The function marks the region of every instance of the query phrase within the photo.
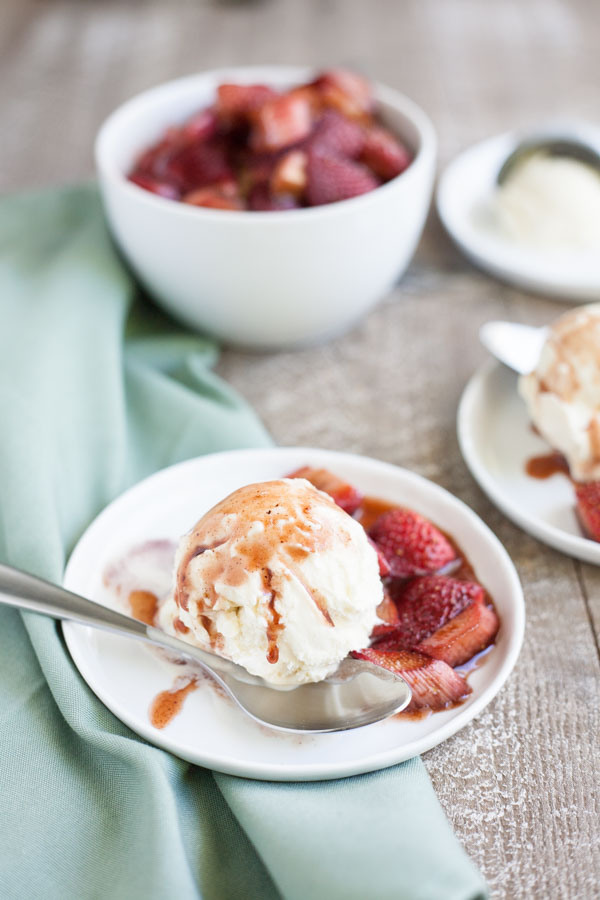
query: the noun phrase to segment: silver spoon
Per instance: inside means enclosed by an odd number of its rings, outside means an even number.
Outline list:
[[[487,350],[501,362],[520,374],[527,374],[533,371],[539,360],[540,354],[548,333],[548,329],[501,321],[491,321],[486,323],[480,328],[479,335],[480,340]]]
[[[280,688],[250,674],[242,667],[171,636],[158,629],[50,583],[8,566],[0,565],[0,603],[25,609],[59,619],[64,619],[99,628],[174,650],[196,662],[215,679],[247,714],[260,722],[275,728],[298,732],[326,732],[346,730],[378,721],[404,709],[410,702],[411,690],[399,675],[366,661],[347,658],[343,660],[337,670],[324,681],[293,687]]]
[[[517,145],[507,157],[500,168],[496,177],[497,185],[502,185],[506,180],[515,166],[533,154],[542,153],[549,156],[567,158],[586,164],[600,173],[600,148],[590,137],[589,141],[586,137],[566,136],[558,131],[553,131],[546,134],[542,134],[522,140]]]

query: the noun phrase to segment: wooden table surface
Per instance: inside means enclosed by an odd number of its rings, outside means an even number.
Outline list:
[[[524,534],[489,503],[467,471],[456,444],[455,413],[462,388],[485,356],[476,339],[480,323],[495,317],[542,324],[566,307],[497,283],[474,269],[454,250],[433,213],[414,261],[399,287],[352,333],[324,347],[307,351],[262,356],[226,351],[218,369],[254,405],[279,443],[321,446],[362,453],[408,467],[445,486],[475,509],[504,542],[522,577],[527,605],[527,635],[517,668],[500,695],[473,724],[423,757],[439,796],[455,831],[499,898],[600,898],[599,784],[600,684],[599,674],[600,570],[565,557]],[[92,175],[92,138],[103,117],[121,101],[144,88],[174,76],[230,63],[349,63],[413,96],[432,116],[440,139],[440,165],[473,141],[514,126],[530,126],[550,116],[566,114],[598,119],[600,8],[593,0],[294,0],[209,2],[198,0],[3,0],[0,36],[0,190],[79,179]]]

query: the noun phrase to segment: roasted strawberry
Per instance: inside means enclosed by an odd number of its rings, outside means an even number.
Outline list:
[[[293,150],[282,156],[275,165],[270,180],[270,186],[273,193],[278,194],[290,194],[297,197],[301,196],[306,188],[307,178],[307,154],[300,150]]]
[[[380,548],[388,561],[393,576],[404,578],[435,572],[456,558],[455,550],[441,532],[428,519],[413,511],[402,507],[383,514],[375,523],[370,532],[370,536]]]
[[[129,180],[146,190],[165,198],[176,200],[180,198],[180,192],[176,187],[171,184],[164,182],[158,180],[149,175],[141,173],[129,175]]]
[[[370,191],[377,187],[379,183],[369,170],[357,163],[323,152],[310,149],[308,157],[307,176],[308,174],[307,197],[309,204],[313,206],[327,204],[355,197]]]
[[[167,162],[164,168],[165,178],[174,182],[180,189],[183,195],[195,189],[215,184],[222,181],[232,181],[233,173],[228,161],[225,145],[219,140],[213,140],[202,143],[192,143],[176,151]]]
[[[434,575],[417,578],[409,582],[403,591],[397,595],[392,594],[398,613],[397,623],[394,628],[379,632],[381,639],[377,641],[379,648],[393,650],[412,649],[460,613],[470,604],[483,601],[485,594],[483,589],[480,585],[447,577]]]
[[[373,108],[373,98],[370,84],[366,79],[354,72],[341,68],[334,68],[324,72],[315,82],[321,94],[323,104],[332,107],[344,115],[350,118],[364,121],[369,119]]]
[[[480,602],[474,602],[432,634],[419,643],[416,649],[436,659],[442,660],[451,666],[461,665],[490,644],[495,637],[499,627],[499,620],[494,610]]]
[[[253,116],[253,123],[250,139],[252,148],[258,152],[271,152],[283,149],[301,141],[309,135],[312,127],[312,112],[309,100],[299,92],[280,95],[261,106]]]
[[[596,541],[600,541],[600,481],[592,481],[594,482],[577,483],[575,487],[578,516],[583,529],[590,538]]]
[[[217,99],[216,108],[218,116],[225,125],[234,124],[240,121],[247,120],[251,113],[255,111],[266,102],[278,96],[277,92],[268,86],[259,84],[245,85],[226,83],[220,85],[217,90]]]
[[[185,141],[192,140],[200,142],[208,140],[216,135],[218,127],[218,120],[216,111],[214,107],[210,107],[200,111],[191,117],[184,125],[181,130],[182,137]]]
[[[363,495],[352,485],[326,469],[317,469],[306,466],[293,472],[287,478],[303,478],[307,480],[317,488],[330,495],[337,504],[349,514],[354,513],[361,503]]]
[[[283,211],[298,208],[298,203],[295,197],[290,194],[274,194],[270,189],[268,183],[262,182],[257,182],[251,189],[248,195],[247,201],[249,209],[257,212],[276,211]]]
[[[216,209],[233,210],[240,210],[245,207],[240,196],[235,182],[222,182],[222,183],[195,190],[187,194],[182,198],[184,202],[193,205]]]
[[[358,157],[362,150],[365,142],[365,134],[364,129],[335,110],[327,109],[319,120],[310,139],[310,146],[327,153],[352,159]]]
[[[434,659],[422,653],[405,651],[397,652],[387,652],[372,648],[352,652],[353,657],[366,660],[389,669],[403,677],[411,689],[412,697],[408,710],[427,709],[434,711],[444,709],[464,699],[472,690],[464,678],[441,660]]]
[[[411,157],[405,146],[399,142],[391,132],[384,128],[374,126],[366,130],[360,157],[361,161],[366,165],[379,177],[385,181],[392,179],[403,172],[411,162]]]

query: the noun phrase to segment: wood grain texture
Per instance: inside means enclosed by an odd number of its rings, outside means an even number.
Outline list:
[[[355,331],[323,348],[264,356],[225,351],[218,369],[254,405],[279,443],[323,446],[367,454],[411,468],[443,485],[471,505],[501,538],[517,565],[525,588],[528,619],[525,645],[516,670],[501,694],[474,723],[424,757],[439,797],[457,833],[499,898],[600,898],[599,790],[600,672],[597,635],[600,628],[600,569],[572,561],[522,533],[491,506],[471,478],[459,454],[455,433],[455,411],[463,386],[484,355],[476,340],[479,324],[494,316],[541,324],[561,311],[560,304],[520,293],[477,272],[451,247],[433,213],[416,258],[402,283]],[[560,114],[598,118],[600,9],[594,0],[319,0],[280,0],[220,3],[197,0],[3,0],[0,39],[0,119],[3,137],[0,184],[3,190],[92,176],[92,138],[102,118],[123,99],[164,79],[218,65],[268,62],[349,63],[405,91],[429,111],[438,130],[442,163],[473,141],[510,127],[527,126]]]

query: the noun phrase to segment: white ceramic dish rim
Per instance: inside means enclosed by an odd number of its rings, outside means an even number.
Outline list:
[[[361,456],[312,448],[288,447],[254,450],[240,450],[208,455],[230,459],[259,454],[267,459],[272,456],[274,469],[278,470],[288,457],[297,460],[299,454],[311,464],[335,466],[336,461],[342,457],[350,462],[404,478],[431,496],[458,509],[491,547],[511,586],[511,600],[514,625],[510,633],[504,658],[494,679],[468,706],[461,708],[457,715],[433,732],[409,743],[359,760],[318,764],[309,766],[253,762],[248,765],[239,764],[239,760],[202,753],[191,759],[189,755],[181,756],[189,761],[222,772],[261,780],[308,781],[347,777],[388,767],[424,752],[451,737],[482,711],[502,688],[515,665],[524,637],[525,612],[522,588],[514,565],[503,545],[483,521],[464,503],[441,487],[417,474],[388,463]],[[80,673],[102,702],[122,721],[147,741],[180,756],[178,743],[163,732],[159,733],[148,723],[142,722],[115,698],[113,694],[96,685],[88,667],[84,641],[79,640],[84,627],[65,621],[63,630],[67,646]],[[180,463],[154,474],[131,488],[110,504],[91,524],[72,553],[64,578],[65,587],[76,588],[70,581],[70,574],[82,543],[91,532],[102,527],[105,519],[112,515],[116,504],[128,504],[140,485],[163,477],[174,469],[184,470],[197,464],[197,458]]]
[[[482,193],[476,198],[482,202],[491,195],[497,173],[503,161],[523,137],[521,133],[515,131],[503,133],[479,142],[462,151],[446,166],[439,179],[436,194],[436,206],[441,220],[447,232],[468,257],[497,276],[535,291],[542,291],[557,296],[571,295],[578,301],[600,296],[600,274],[591,254],[573,252],[545,253],[511,244],[508,238],[496,237],[477,227],[470,219],[473,205],[458,209],[453,199],[455,182],[466,165],[486,157],[485,183],[481,183]],[[567,126],[570,130],[600,141],[600,130],[583,124]],[[483,173],[479,180],[483,182]]]
[[[285,216],[275,215],[269,211],[242,211],[211,209],[193,206],[158,196],[130,182],[114,161],[110,152],[112,132],[120,127],[130,114],[145,106],[151,106],[166,95],[185,91],[195,83],[202,87],[208,79],[220,81],[241,79],[241,83],[255,81],[270,83],[276,73],[280,80],[301,83],[317,71],[312,67],[266,65],[264,66],[228,67],[210,70],[162,83],[130,98],[111,113],[101,126],[95,141],[95,154],[96,164],[101,176],[140,201],[179,216],[224,222],[252,224],[259,220],[263,223],[272,223],[272,227],[281,227],[282,221],[334,216],[340,211],[367,205],[375,201],[381,194],[395,188],[401,180],[406,180],[419,170],[430,165],[435,157],[437,141],[433,124],[427,115],[415,102],[396,90],[379,83],[373,83],[376,99],[394,108],[412,122],[419,136],[419,146],[410,165],[403,173],[372,191],[354,198],[316,207],[280,211]]]
[[[465,387],[459,404],[457,416],[457,436],[462,455],[469,470],[482,489],[497,507],[518,526],[541,541],[566,554],[600,566],[600,544],[584,537],[571,534],[545,522],[541,519],[531,515],[507,498],[482,460],[471,424],[476,418],[478,406],[485,394],[488,381],[493,374],[502,364],[490,359],[475,372]]]

